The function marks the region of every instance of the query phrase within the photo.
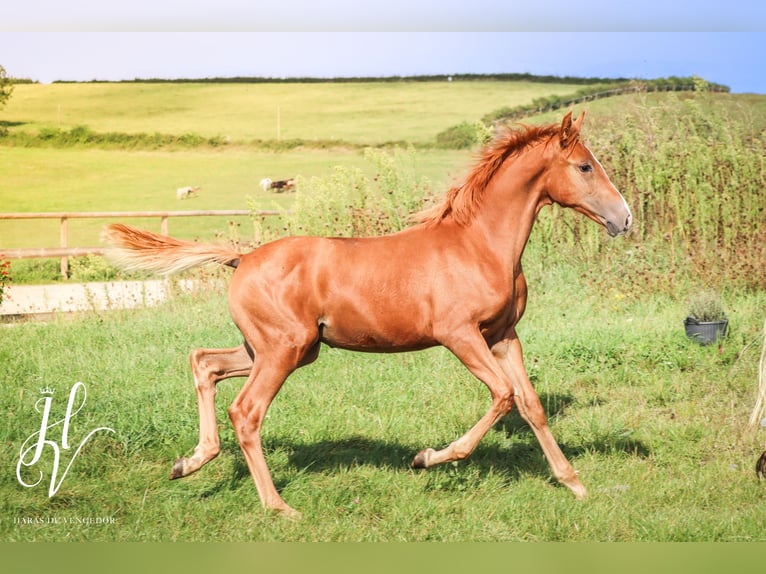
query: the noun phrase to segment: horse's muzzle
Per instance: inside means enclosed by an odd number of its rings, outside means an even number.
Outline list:
[[[610,220],[606,220],[606,227],[609,235],[612,237],[627,233],[630,228],[632,224],[632,214],[628,211],[623,223],[616,223]]]

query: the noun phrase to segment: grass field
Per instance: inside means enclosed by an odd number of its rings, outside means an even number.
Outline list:
[[[578,503],[567,490],[556,485],[532,433],[514,412],[495,426],[467,461],[419,472],[408,468],[412,456],[423,447],[446,445],[474,423],[490,404],[487,390],[443,349],[403,355],[365,355],[325,349],[316,363],[292,375],[270,410],[264,428],[266,456],[283,497],[304,515],[298,523],[263,512],[225,411],[243,379],[220,383],[217,402],[223,454],[195,475],[179,482],[166,480],[173,461],[194,447],[197,430],[196,402],[186,357],[190,346],[234,346],[240,338],[228,319],[224,296],[217,292],[176,300],[159,309],[58,319],[48,324],[28,323],[0,329],[0,409],[3,414],[2,459],[7,470],[0,479],[0,540],[203,541],[764,541],[766,492],[753,473],[761,438],[745,430],[754,398],[759,331],[766,302],[764,294],[727,297],[734,332],[721,346],[702,347],[686,339],[682,329],[683,305],[665,297],[636,302],[587,289],[570,276],[548,270],[539,262],[530,266],[531,305],[520,329],[528,369],[551,419],[552,429],[591,495]],[[114,429],[89,443],[52,499],[46,497],[48,474],[37,489],[21,489],[12,471],[20,444],[39,427],[39,415],[31,409],[42,385],[56,388],[55,412],[62,414],[67,393],[76,380],[86,383],[89,399],[70,431],[76,441],[98,425]],[[113,517],[112,525],[19,524],[14,518]]]
[[[472,122],[497,108],[525,103],[537,97],[571,94],[582,86],[494,81],[464,82],[327,83],[323,84],[111,84],[105,83],[81,84],[18,85],[1,118],[26,132],[46,128],[71,128],[82,124],[97,132],[197,134],[207,137],[218,136],[235,141],[284,138],[339,140],[372,145],[390,141],[427,142],[445,128],[464,121]]]

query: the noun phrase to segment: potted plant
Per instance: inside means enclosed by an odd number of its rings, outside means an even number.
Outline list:
[[[687,336],[704,345],[713,343],[726,335],[728,328],[728,320],[725,314],[720,298],[715,291],[704,291],[693,297],[689,302],[688,315],[684,322]]]

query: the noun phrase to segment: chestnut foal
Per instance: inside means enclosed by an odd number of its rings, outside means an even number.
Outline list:
[[[570,111],[559,125],[512,129],[487,146],[462,185],[452,188],[441,203],[418,216],[418,223],[396,234],[365,238],[288,237],[271,242],[244,254],[224,246],[178,240],[118,224],[108,226],[104,234],[115,247],[114,256],[124,267],[170,273],[212,262],[235,267],[228,292],[231,316],[244,337],[244,344],[230,349],[196,349],[190,353],[200,417],[199,442],[191,456],[176,461],[170,478],[182,478],[196,471],[220,453],[214,404],[216,383],[230,377],[248,377],[228,412],[263,506],[290,515],[298,515],[281,497],[274,485],[263,454],[260,431],[267,409],[291,372],[317,359],[321,344],[357,351],[388,352],[412,351],[443,344],[489,389],[493,403],[483,417],[461,437],[440,451],[428,448],[416,454],[412,466],[423,468],[468,457],[488,430],[516,404],[535,434],[556,478],[581,499],[587,492],[551,434],[541,403],[526,373],[516,327],[525,310],[527,287],[520,260],[539,209],[553,202],[570,207],[603,225],[611,236],[627,232],[633,220],[628,205],[579,136],[584,113],[574,122]]]

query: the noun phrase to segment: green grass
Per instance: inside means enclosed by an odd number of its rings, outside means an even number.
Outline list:
[[[556,287],[570,280],[565,269],[550,269],[540,277],[532,265],[530,307],[520,329],[528,369],[548,413],[554,433],[591,493],[582,503],[554,481],[532,433],[514,412],[496,425],[468,460],[421,472],[409,469],[410,458],[424,446],[444,447],[473,424],[489,406],[488,392],[444,349],[398,355],[355,354],[325,348],[316,363],[293,374],[270,409],[263,432],[267,459],[281,495],[304,515],[298,523],[263,512],[225,412],[244,380],[221,382],[216,400],[223,453],[198,473],[179,482],[166,480],[174,459],[190,451],[197,438],[196,402],[186,357],[192,346],[235,346],[240,337],[228,318],[223,294],[181,298],[155,310],[96,313],[44,323],[26,323],[0,328],[0,395],[2,460],[9,470],[17,462],[19,444],[40,425],[33,408],[40,385],[54,386],[58,410],[75,380],[87,384],[88,401],[71,433],[74,438],[97,426],[111,426],[117,433],[96,438],[77,460],[55,498],[48,499],[44,488],[22,489],[10,471],[0,477],[0,540],[220,541],[764,541],[766,493],[752,471],[764,437],[747,433],[745,427],[755,398],[758,352],[764,293],[726,298],[733,332],[720,346],[702,347],[686,339],[682,329],[683,303],[662,295],[635,301],[593,291],[572,281],[566,294]],[[56,527],[13,524],[14,516],[114,516],[115,526]]]
[[[501,81],[448,82],[345,83],[305,84],[142,84],[18,84],[2,115],[3,120],[16,125],[10,129],[36,132],[44,128],[68,129],[82,124],[97,132],[195,134],[235,141],[265,140],[298,138],[308,140],[340,140],[371,145],[392,141],[430,142],[438,132],[463,121],[473,121],[498,107],[519,105],[540,96],[571,94],[581,87],[576,85]]]

